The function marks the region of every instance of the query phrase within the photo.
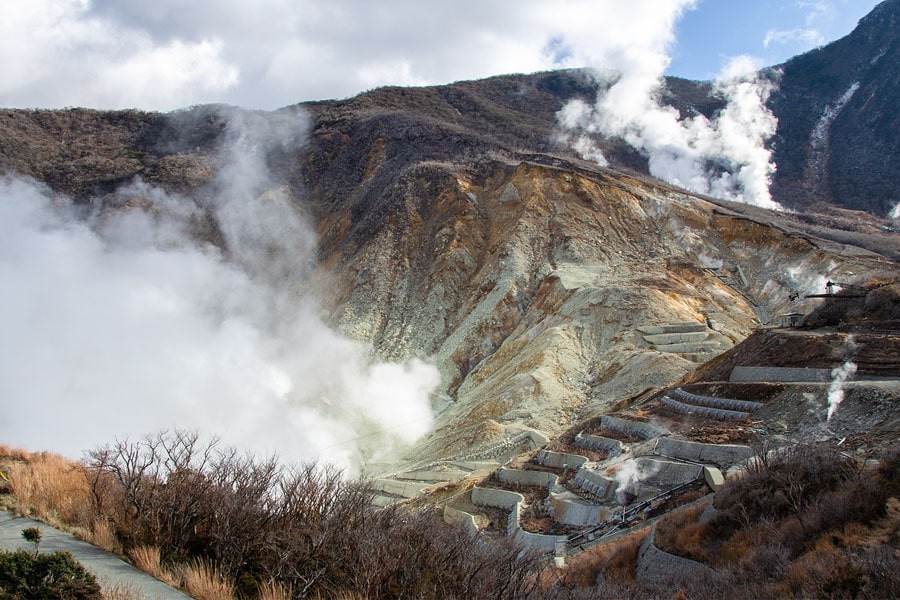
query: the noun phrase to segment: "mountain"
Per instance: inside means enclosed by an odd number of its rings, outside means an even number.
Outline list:
[[[782,72],[779,86],[769,103],[780,123],[773,142],[775,162],[778,168],[772,187],[773,196],[786,206],[805,209],[823,205],[834,205],[886,215],[899,201],[896,184],[900,175],[900,142],[894,134],[900,121],[900,1],[886,0],[860,21],[856,29],[840,40],[792,59],[776,68]]]
[[[201,197],[211,193],[216,172],[229,168],[220,155],[235,121],[276,130],[282,120],[308,120],[308,134],[296,144],[275,144],[266,154],[272,189],[283,186],[316,226],[317,274],[329,323],[350,337],[371,344],[383,359],[423,357],[433,361],[442,374],[436,431],[407,455],[414,461],[507,456],[636,396],[671,385],[784,312],[813,310],[803,294],[822,293],[826,279],[857,285],[895,280],[900,244],[892,222],[876,217],[889,209],[894,180],[884,175],[899,162],[896,142],[880,130],[897,120],[895,64],[897,0],[883,3],[847,38],[786,63],[772,107],[778,117],[776,199],[790,207],[816,209],[794,213],[777,213],[690,194],[648,176],[646,158],[619,139],[604,140],[609,169],[577,158],[556,136],[556,113],[567,100],[596,98],[598,83],[581,70],[515,75],[427,88],[380,88],[350,99],[310,103],[265,114],[218,106],[196,107],[172,113],[0,110],[0,164],[6,170],[32,177],[100,212],[124,208],[112,192],[137,176],[172,193]],[[664,100],[681,111],[712,114],[722,106],[707,83],[667,79]],[[208,242],[225,245],[214,216],[209,215],[194,233]],[[125,204],[153,210],[154,198],[144,197]],[[841,107],[835,104],[851,87],[856,90]]]
[[[99,231],[119,217],[139,248],[148,236],[125,217],[138,212],[150,220],[181,209],[183,232],[201,251],[285,292],[262,302],[292,306],[311,294],[328,325],[389,361],[421,358],[435,365],[441,378],[432,400],[434,429],[398,455],[384,453],[389,432],[349,427],[379,505],[403,502],[440,510],[439,518],[496,536],[505,534],[569,567],[552,580],[615,596],[658,597],[678,588],[714,597],[817,596],[828,590],[879,597],[897,585],[884,574],[896,573],[897,458],[897,379],[900,375],[900,242],[896,221],[884,218],[896,202],[898,92],[896,19],[900,0],[881,3],[848,37],[767,71],[780,85],[769,101],[779,125],[773,143],[778,169],[772,189],[776,200],[793,211],[774,211],[697,195],[648,176],[648,159],[621,139],[598,139],[609,167],[581,159],[559,138],[556,114],[572,98],[593,102],[601,84],[581,70],[505,76],[428,88],[379,88],[353,98],[309,103],[265,113],[224,106],[200,106],[170,113],[0,110],[0,165],[5,175],[33,178],[59,206],[75,205],[65,215]],[[714,115],[724,105],[709,83],[668,78],[661,99],[682,114]],[[231,185],[240,189],[242,228],[223,218],[215,204]],[[201,297],[218,323],[245,297]],[[330,337],[279,337],[276,352],[291,344],[329,343]],[[166,250],[186,243],[165,227],[153,242]],[[235,234],[260,247],[254,261],[243,262]],[[765,449],[801,441],[821,447],[768,454]],[[100,264],[125,269],[141,255],[132,253]],[[315,235],[278,225],[300,215]],[[71,267],[76,261],[56,248],[50,259]],[[277,243],[263,229],[305,238]],[[170,297],[137,299],[177,309]],[[402,413],[402,398],[389,398],[389,410]],[[298,364],[297,387],[311,368]],[[332,415],[346,415],[326,396]],[[26,258],[14,251],[9,266]],[[208,367],[188,357],[190,368]]]

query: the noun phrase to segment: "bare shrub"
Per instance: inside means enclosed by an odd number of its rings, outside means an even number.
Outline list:
[[[514,599],[531,597],[536,593],[539,581],[537,577],[542,561],[538,554],[526,551],[505,539],[489,542],[462,529],[445,524],[438,512],[429,510],[411,511],[399,508],[390,508],[373,513],[368,527],[357,529],[349,541],[349,577],[339,581],[339,589],[356,591],[365,598],[417,597]]]
[[[894,548],[887,546],[881,546],[864,552],[856,561],[857,567],[859,569],[865,583],[862,591],[862,598],[887,598],[896,597],[897,592],[900,588],[900,557]]]
[[[801,557],[793,565],[788,574],[787,580],[794,594],[806,597],[855,598],[859,596],[865,582],[859,569],[843,554],[830,551],[824,551],[814,550]]]

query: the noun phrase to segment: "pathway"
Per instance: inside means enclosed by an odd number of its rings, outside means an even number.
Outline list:
[[[0,511],[0,550],[13,551],[17,549],[33,550],[33,544],[24,540],[21,534],[22,530],[29,527],[39,527],[42,533],[40,552],[70,551],[75,559],[92,572],[99,580],[108,579],[112,585],[123,584],[142,592],[145,600],[191,600],[188,596],[135,568],[117,557],[73,536],[31,519],[15,517],[12,513]]]

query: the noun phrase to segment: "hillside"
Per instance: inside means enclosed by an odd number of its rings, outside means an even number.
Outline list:
[[[886,0],[860,21],[852,33],[836,42],[794,58],[778,67],[783,73],[778,89],[769,102],[779,121],[778,131],[773,141],[775,161],[778,167],[772,190],[773,195],[788,206],[807,209],[815,206],[834,205],[885,215],[897,204],[896,182],[900,173],[897,159],[900,143],[892,133],[900,124],[900,38],[897,33],[900,20],[900,1]]]
[[[14,289],[3,306],[8,330],[5,380],[13,381],[5,432],[25,427],[37,406],[45,419],[33,427],[57,436],[99,424],[109,412],[188,419],[275,444],[285,462],[334,461],[365,475],[365,485],[310,466],[284,472],[271,460],[204,450],[196,432],[170,431],[127,444],[112,430],[80,467],[65,466],[83,501],[67,503],[71,524],[118,544],[161,546],[175,564],[201,556],[218,562],[252,597],[270,580],[294,586],[295,596],[339,594],[371,585],[371,597],[393,597],[415,571],[417,590],[446,589],[448,597],[555,597],[697,595],[880,597],[896,582],[898,506],[897,407],[900,372],[900,235],[888,214],[897,202],[900,38],[896,26],[900,0],[886,0],[846,38],[777,66],[779,86],[769,102],[780,124],[772,143],[778,167],[772,194],[788,211],[774,211],[698,195],[650,177],[647,158],[616,137],[599,140],[609,167],[581,159],[558,138],[557,113],[570,99],[595,100],[599,83],[582,70],[547,72],[420,88],[382,87],[350,99],[306,103],[267,113],[226,106],[199,106],[164,114],[136,111],[0,110],[0,177],[7,243],[0,246],[0,265]],[[712,115],[723,107],[709,83],[669,78],[661,99],[682,114]],[[21,476],[49,459],[0,447],[0,466]],[[28,512],[29,497],[13,482],[0,488],[15,509]],[[513,544],[472,545],[474,538],[512,539],[534,552],[521,555]],[[112,406],[94,402],[95,382],[110,383]],[[183,512],[185,497],[196,504],[195,522],[164,519]],[[145,503],[123,491],[143,482],[151,499]],[[506,567],[519,589],[505,588],[493,572]],[[156,475],[133,475],[136,456]],[[405,386],[424,372],[419,389]]]
[[[551,152],[514,150],[535,132],[525,124],[508,135],[499,115],[495,131],[480,131],[460,116],[439,120],[433,114],[456,115],[463,95],[446,88],[379,91],[348,101],[313,105],[308,137],[299,145],[275,145],[265,154],[272,176],[268,189],[287,184],[294,202],[311,216],[317,235],[317,287],[329,322],[348,337],[371,344],[382,359],[425,358],[435,363],[441,374],[436,431],[408,455],[418,461],[515,453],[521,444],[557,434],[579,420],[604,411],[622,399],[676,382],[703,362],[744,339],[759,324],[773,323],[777,315],[806,306],[791,300],[794,294],[821,293],[826,278],[850,283],[897,276],[898,238],[878,226],[875,219],[780,214],[696,197],[640,175],[606,168]],[[304,119],[293,110],[267,115],[214,107],[204,107],[167,115],[84,111],[6,111],[3,116],[6,164],[102,211],[139,206],[153,212],[159,199],[139,190],[126,199],[109,192],[135,175],[171,191],[202,199],[216,193],[215,173],[230,168],[220,150],[244,121],[265,129]],[[644,336],[637,328],[684,322],[703,325],[687,344]],[[209,214],[194,232],[215,244],[228,245],[215,215]],[[557,74],[524,77],[551,107]],[[508,108],[496,104],[477,113],[503,115]]]

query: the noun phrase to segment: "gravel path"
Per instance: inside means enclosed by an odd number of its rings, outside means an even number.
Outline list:
[[[98,580],[107,578],[111,584],[124,584],[142,592],[145,600],[190,600],[190,597],[144,573],[115,556],[78,539],[73,536],[31,519],[15,517],[12,513],[0,511],[0,550],[13,551],[17,549],[33,550],[33,544],[25,541],[21,534],[22,530],[29,527],[39,527],[42,533],[40,548],[41,553],[51,553],[57,551],[70,551],[75,559],[97,576]]]

